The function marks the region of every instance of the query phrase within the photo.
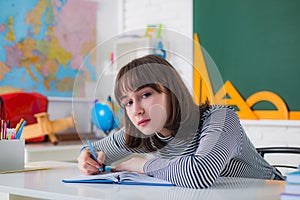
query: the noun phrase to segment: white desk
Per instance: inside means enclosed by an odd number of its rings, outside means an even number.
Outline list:
[[[168,200],[180,200],[184,199],[193,200],[205,199],[222,200],[226,199],[235,200],[251,200],[255,199],[262,200],[280,200],[279,194],[284,191],[284,182],[278,181],[267,181],[252,179],[226,178],[217,180],[215,185],[208,189],[191,189],[175,187],[141,186],[118,185],[110,184],[92,184],[64,183],[60,180],[64,178],[80,174],[75,163],[50,162],[41,162],[39,163],[32,163],[36,166],[48,166],[53,168],[49,170],[4,174],[0,174],[0,192],[10,194],[10,199],[29,199],[29,197],[35,199],[64,199],[80,200],[84,199],[89,200],[103,199],[108,200],[126,199],[131,200],[138,200],[142,199],[147,200],[159,199]]]

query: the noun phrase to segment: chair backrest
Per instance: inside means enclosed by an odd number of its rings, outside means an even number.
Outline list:
[[[263,147],[259,148],[256,148],[257,152],[263,157],[265,158],[265,155],[268,154],[287,154],[283,156],[286,156],[287,160],[284,164],[273,164],[271,163],[274,167],[282,169],[297,169],[299,166],[300,165],[300,147]],[[291,158],[292,154],[297,155],[298,158],[294,158],[296,159],[294,163],[290,164],[289,160],[291,160]],[[281,169],[280,171],[282,171]]]

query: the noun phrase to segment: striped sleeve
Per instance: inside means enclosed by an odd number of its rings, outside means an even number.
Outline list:
[[[141,149],[130,149],[125,146],[125,142],[124,129],[120,129],[120,130],[112,134],[105,138],[92,143],[93,148],[97,151],[102,151],[106,154],[104,163],[108,165],[114,162],[124,158],[132,154],[133,153],[148,153]],[[84,147],[87,148],[89,147]]]
[[[212,185],[233,156],[237,153],[239,147],[242,140],[241,136],[238,116],[236,114],[233,109],[227,107],[223,109],[215,109],[206,116],[203,124],[199,141],[199,142],[194,145],[198,145],[194,154],[182,156],[178,156],[170,159],[160,158],[153,158],[146,163],[144,167],[144,172],[148,175],[169,181],[178,186],[193,188],[206,188]]]

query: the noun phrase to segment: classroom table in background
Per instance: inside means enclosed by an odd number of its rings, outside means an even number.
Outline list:
[[[140,199],[147,200],[159,199],[168,200],[180,200],[184,199],[193,200],[205,199],[222,200],[226,199],[235,200],[251,200],[255,199],[262,200],[280,200],[280,193],[284,191],[285,183],[281,181],[267,181],[258,179],[236,178],[219,178],[214,185],[208,189],[191,189],[179,187],[155,186],[141,186],[125,185],[103,184],[64,183],[60,180],[80,174],[76,163],[52,161],[44,161],[42,162],[36,162],[28,163],[27,166],[40,168],[40,170],[15,173],[0,174],[0,192],[4,196],[11,200],[22,199],[49,199],[96,200],[102,199],[109,200],[121,199],[140,200]],[[41,170],[45,167],[48,169]]]

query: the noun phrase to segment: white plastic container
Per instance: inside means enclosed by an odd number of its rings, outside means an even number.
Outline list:
[[[24,168],[24,159],[25,153],[24,155],[25,149],[25,140],[21,139],[21,140],[14,139],[16,140],[0,140],[0,172],[19,170],[25,169]]]

